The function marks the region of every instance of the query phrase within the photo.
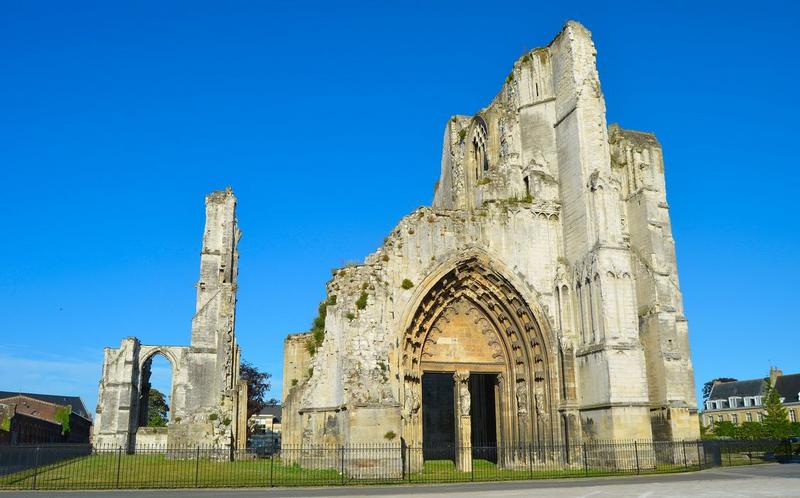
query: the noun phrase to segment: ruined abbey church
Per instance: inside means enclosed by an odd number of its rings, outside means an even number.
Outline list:
[[[288,336],[284,345],[282,444],[287,448],[377,443],[429,448],[540,448],[555,444],[605,440],[679,441],[699,438],[693,373],[666,195],[662,149],[654,134],[607,126],[591,34],[579,23],[569,22],[546,47],[534,49],[517,60],[495,99],[475,116],[453,116],[445,126],[440,176],[431,204],[406,216],[365,263],[335,270],[311,332]],[[151,444],[245,447],[247,386],[239,377],[240,352],[234,335],[239,231],[233,193],[229,189],[209,194],[190,346],[143,345],[137,338],[125,338],[118,348],[106,348],[93,442],[129,448]],[[166,428],[146,428],[151,361],[156,354],[168,358],[172,369],[170,418]],[[454,450],[449,454],[461,471],[471,468],[471,451]],[[498,450],[496,459],[507,466],[523,460]]]
[[[663,152],[654,134],[607,125],[591,34],[582,25],[570,21],[547,46],[530,51],[516,61],[495,99],[474,116],[454,115],[445,126],[440,175],[430,207],[422,207],[405,217],[364,263],[335,270],[313,332],[288,336],[285,342],[283,444],[298,445],[402,442],[416,447],[537,445],[567,441],[616,440],[682,440],[699,438],[692,366],[665,187]]]

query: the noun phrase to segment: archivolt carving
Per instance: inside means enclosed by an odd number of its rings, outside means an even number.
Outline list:
[[[472,316],[492,350],[493,358],[502,362],[501,373],[510,383],[498,378],[498,387],[512,413],[510,421],[520,420],[519,430],[509,430],[506,434],[512,440],[528,440],[536,430],[537,438],[550,438],[553,428],[544,423],[535,427],[520,418],[529,418],[535,409],[537,414],[552,414],[559,394],[556,388],[557,377],[554,369],[558,344],[550,344],[551,339],[543,334],[542,324],[547,325],[541,308],[536,312],[510,281],[490,266],[483,256],[472,256],[460,262],[431,286],[421,298],[414,313],[410,318],[403,339],[401,363],[405,380],[422,378],[421,362],[426,359],[425,346],[435,342],[440,332],[436,326],[438,319],[447,320],[454,311],[453,303],[464,302],[469,304],[466,314]],[[404,406],[405,420],[410,420],[416,402],[412,394],[419,389],[419,384],[410,385],[406,382]],[[539,394],[534,408],[531,390]],[[412,432],[417,433],[417,429],[409,428]],[[559,419],[551,416],[547,420]]]

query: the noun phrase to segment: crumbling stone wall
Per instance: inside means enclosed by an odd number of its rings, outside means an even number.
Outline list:
[[[396,432],[405,442],[419,442],[418,374],[410,371],[403,345],[415,340],[414,317],[422,315],[419,349],[436,356],[436,333],[432,334],[436,310],[427,296],[442,285],[456,293],[472,287],[472,299],[491,320],[486,347],[498,344],[504,370],[499,379],[503,445],[540,439],[545,427],[550,439],[690,439],[699,437],[690,358],[665,194],[661,149],[653,135],[607,127],[591,34],[582,25],[570,21],[546,47],[534,49],[517,60],[495,100],[475,116],[453,116],[445,126],[440,179],[435,189],[432,207],[422,207],[402,219],[377,251],[360,264],[338,269],[326,287],[329,301],[322,342],[308,358],[295,354],[310,335],[287,338],[284,382],[308,367],[311,377],[285,387],[284,440],[306,445],[322,443],[385,442],[380,432]],[[504,306],[527,321],[515,321],[496,308]],[[536,393],[535,379],[545,378],[547,388]],[[448,287],[452,278],[465,279],[463,286]],[[468,277],[468,271],[485,279]]]
[[[231,189],[213,192],[206,197],[206,222],[202,245],[200,276],[197,286],[197,307],[192,322],[190,346],[143,345],[135,336],[124,339],[119,348],[106,348],[100,384],[94,435],[94,444],[133,448],[137,446],[137,434],[145,421],[150,360],[159,354],[167,358],[172,368],[172,383],[170,401],[170,419],[165,440],[172,446],[187,445],[227,446],[235,444],[240,446],[246,437],[246,425],[241,423],[240,411],[246,411],[246,385],[241,386],[239,374],[240,352],[235,337],[236,282],[238,270],[238,242],[241,236],[235,215],[236,199]],[[163,434],[142,430],[143,439],[150,443],[164,440]],[[240,399],[244,388],[244,402]]]

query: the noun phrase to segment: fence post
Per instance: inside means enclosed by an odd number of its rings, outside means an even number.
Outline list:
[[[532,453],[532,449],[530,443],[528,445],[528,450],[530,478],[533,479],[533,468]]]
[[[636,463],[636,467],[637,475],[641,474],[640,473],[640,463],[638,449],[638,443],[635,439],[634,442],[635,455]]]
[[[408,482],[411,483],[412,479],[412,469],[411,458],[412,454],[411,450],[412,446],[408,444],[407,449],[407,455],[408,471],[407,476],[408,474]]]
[[[34,490],[38,488],[36,486],[37,484],[38,465],[39,459],[39,451],[40,449],[38,445],[35,450],[34,457],[34,470],[32,486]]]
[[[275,454],[274,449],[270,456],[270,474],[269,483],[270,487],[274,487],[274,456]]]
[[[727,450],[729,463],[729,467],[732,467],[731,454],[731,447],[729,444],[725,444],[726,447],[727,445]]]
[[[200,454],[200,446],[198,445],[196,449],[196,456],[195,477],[195,488],[199,487],[199,476]]]
[[[702,462],[700,457],[701,449],[701,444],[700,439],[696,441],[697,454],[697,458],[699,470],[703,470],[703,461]],[[705,459],[705,451],[703,451],[703,460],[706,460]]]
[[[585,476],[588,477],[588,453],[586,444],[584,441],[583,446],[583,456],[584,466]]]
[[[117,466],[116,479],[116,483],[115,487],[120,490],[120,485],[121,463],[121,458],[122,448],[123,447],[119,446],[117,452]]]
[[[344,445],[340,445],[341,451],[341,484],[344,485],[345,483],[345,457],[344,453],[345,449]]]
[[[474,462],[472,458],[472,447],[470,442],[469,453],[470,469],[471,477],[471,481],[474,481]]]
[[[682,440],[683,457],[684,461],[684,466],[687,471],[688,469],[688,464],[686,452],[686,445],[685,440]]]

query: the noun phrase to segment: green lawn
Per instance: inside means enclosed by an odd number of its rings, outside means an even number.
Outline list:
[[[215,487],[251,487],[397,483],[402,482],[456,482],[531,479],[638,474],[635,468],[626,470],[576,467],[547,469],[537,465],[533,468],[504,469],[487,460],[474,459],[472,472],[459,472],[451,460],[426,460],[421,471],[403,475],[399,472],[379,478],[355,478],[348,475],[343,479],[338,469],[312,469],[284,463],[280,458],[240,460],[231,462],[206,459],[167,459],[164,454],[146,455],[132,455],[109,453],[81,457],[42,467],[35,471],[29,470],[0,477],[0,489],[51,489],[166,488]],[[640,468],[640,474],[698,470],[697,466],[686,467],[682,465],[660,465],[650,469]]]

